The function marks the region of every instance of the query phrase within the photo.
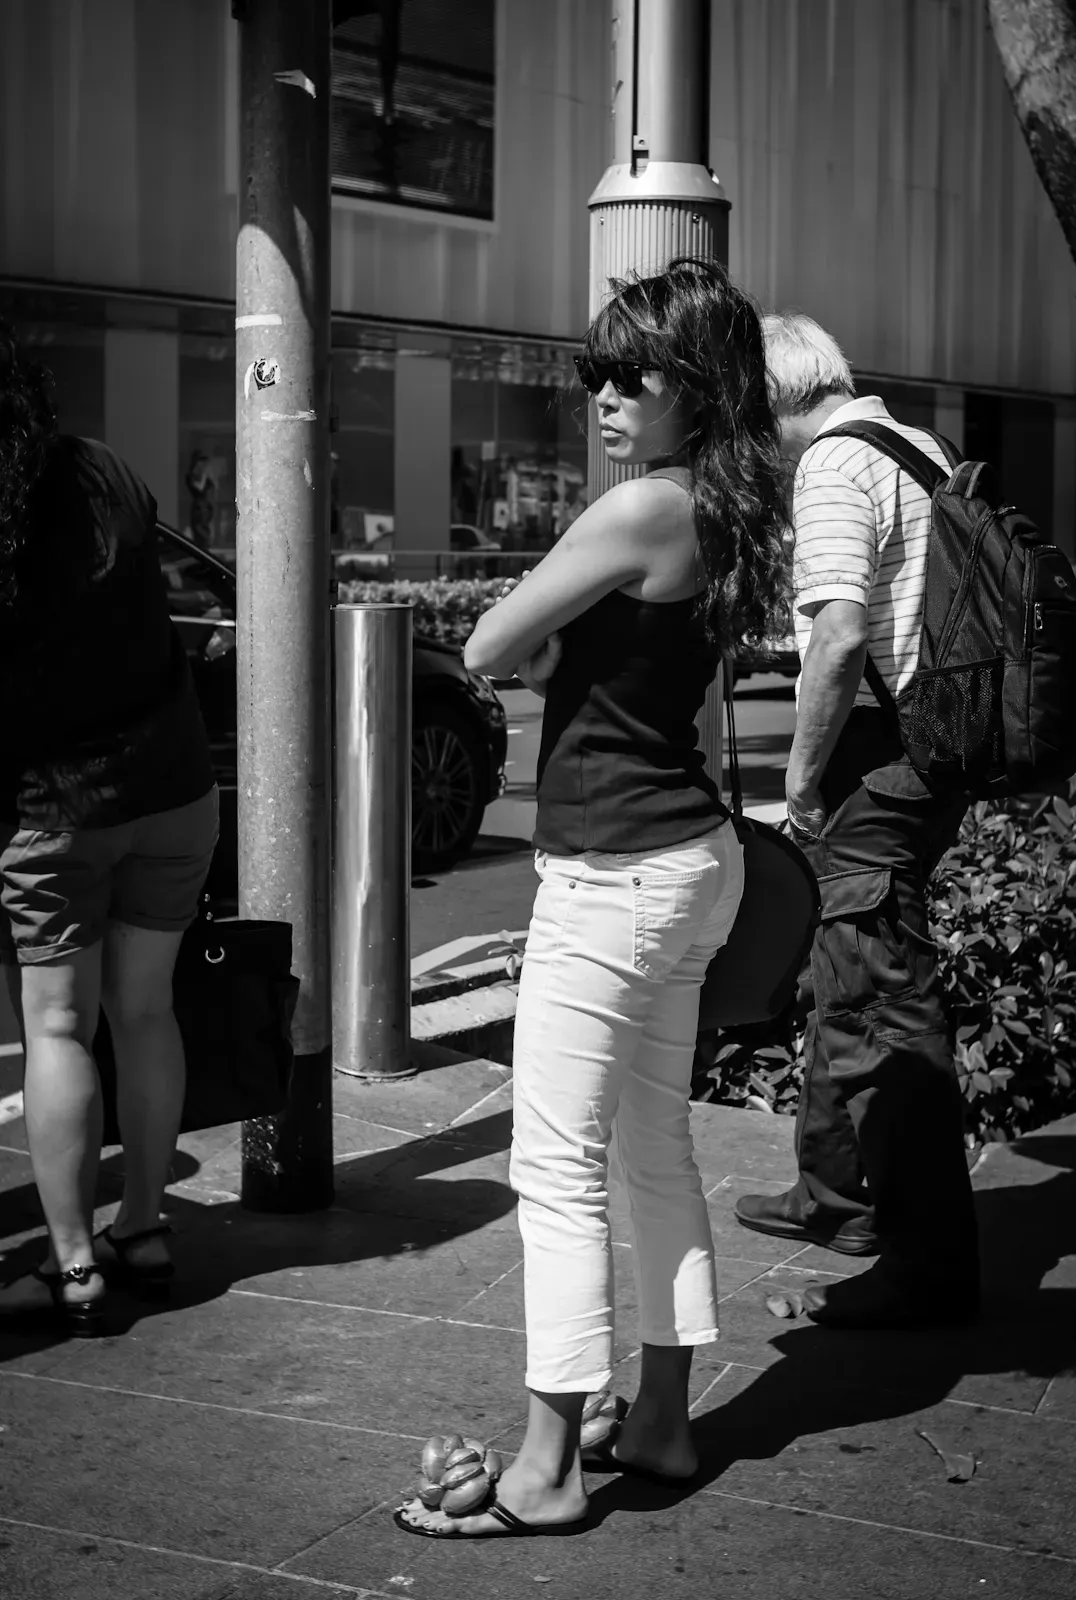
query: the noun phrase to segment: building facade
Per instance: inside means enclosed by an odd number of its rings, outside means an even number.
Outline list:
[[[334,544],[345,549],[448,549],[457,524],[516,549],[545,549],[585,503],[585,397],[570,385],[571,355],[586,323],[589,197],[611,156],[612,0],[408,0],[402,5],[356,6],[334,36],[333,249]],[[939,426],[968,451],[996,461],[1008,492],[1072,551],[1076,508],[1075,270],[1021,139],[979,0],[711,0],[710,159],[731,203],[730,270],[765,305],[805,309],[840,338],[865,388],[882,393],[898,416]],[[234,539],[234,266],[238,184],[238,32],[228,0],[6,0],[0,11],[0,311],[18,321],[55,370],[63,426],[110,441],[144,473],[167,519],[225,551]]]

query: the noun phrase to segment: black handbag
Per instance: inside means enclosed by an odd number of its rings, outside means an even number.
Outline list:
[[[184,1132],[275,1114],[285,1106],[293,1061],[290,1027],[299,991],[299,980],[292,975],[292,928],[288,922],[231,919],[214,920],[204,901],[198,918],[182,939],[173,979],[174,1008],[185,1048],[187,1083],[181,1126]],[[104,1144],[120,1142],[116,1111],[116,1078],[110,1031],[103,1011],[93,1046],[104,1097]]]
[[[699,1032],[769,1023],[783,1015],[795,997],[799,976],[820,920],[821,901],[816,876],[803,852],[788,835],[765,823],[744,816],[742,790],[736,741],[731,672],[725,667],[724,687],[733,824],[744,853],[744,887],[741,903],[727,943],[715,955],[708,968],[700,999]]]

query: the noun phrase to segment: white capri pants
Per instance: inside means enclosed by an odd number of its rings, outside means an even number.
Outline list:
[[[612,1253],[608,1217],[609,1150],[613,1131],[629,1197],[642,1342],[655,1345],[692,1347],[718,1338],[717,1290],[712,1236],[690,1132],[689,1096],[701,987],[711,956],[727,941],[743,891],[743,855],[730,821],[709,834],[671,848],[628,854],[587,853],[576,858],[535,857],[540,878],[521,977],[514,1036],[514,1123],[511,1168],[524,1250],[528,1388],[542,1392],[594,1392],[611,1382],[614,1309]]]

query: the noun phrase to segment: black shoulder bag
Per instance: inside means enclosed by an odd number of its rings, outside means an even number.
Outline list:
[[[767,824],[745,816],[736,740],[731,672],[725,667],[724,687],[733,824],[744,853],[744,886],[742,900],[728,940],[710,962],[701,994],[699,1032],[761,1024],[782,1016],[796,994],[798,978],[820,919],[820,896],[816,877],[805,855],[788,835]]]
[[[186,1054],[187,1085],[180,1131],[186,1132],[280,1112],[286,1102],[293,1060],[290,1028],[300,984],[292,972],[292,928],[287,922],[213,918],[204,900],[197,920],[183,936],[173,979],[174,1006]],[[120,1143],[116,1109],[116,1076],[110,1031],[103,1011],[93,1046],[104,1097],[104,1144]]]

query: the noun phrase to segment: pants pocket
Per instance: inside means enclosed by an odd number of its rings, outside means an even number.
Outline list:
[[[708,917],[718,885],[718,869],[715,865],[689,875],[633,874],[631,878],[633,914],[633,967],[640,975],[660,981],[664,979],[689,948]]]
[[[821,925],[815,939],[813,970],[816,1004],[821,1015],[862,1010],[899,1000],[916,992],[907,952],[899,932],[899,915],[892,889],[892,874],[890,868],[870,868],[818,877],[821,900]]]

